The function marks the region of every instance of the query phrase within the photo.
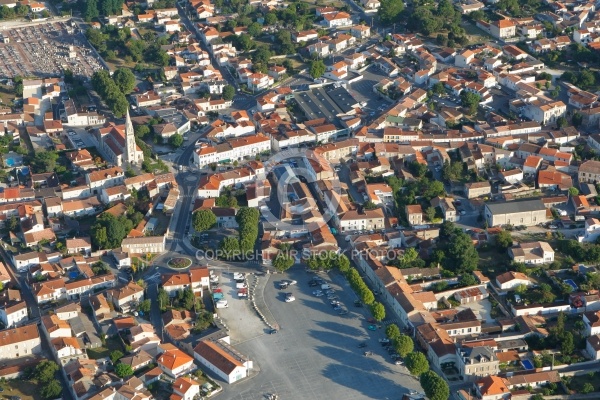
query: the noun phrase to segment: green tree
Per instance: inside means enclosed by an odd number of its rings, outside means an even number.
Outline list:
[[[49,151],[43,150],[35,152],[35,153],[31,162],[32,170],[36,173],[52,172],[55,170],[58,158],[58,153],[54,151]]]
[[[293,256],[290,255],[282,252],[279,252],[273,261],[272,264],[275,269],[281,272],[283,272],[287,270],[291,267],[292,267],[295,261]]]
[[[115,364],[116,364],[118,360],[122,358],[124,356],[123,352],[122,352],[118,350],[115,350],[110,353],[110,358],[114,365]]]
[[[172,147],[177,148],[178,148],[183,144],[184,140],[182,135],[177,133],[176,133],[169,137],[169,143]]]
[[[379,302],[375,302],[371,304],[371,312],[373,316],[374,319],[378,321],[382,321],[385,317],[386,314],[384,305]]]
[[[429,207],[425,209],[425,213],[427,218],[429,222],[433,222],[435,220],[436,212],[435,208],[431,207]]]
[[[474,247],[470,236],[460,230],[455,230],[450,236],[449,240],[445,247],[445,257],[443,262],[444,268],[457,273],[471,272],[476,269],[479,261],[479,255]]]
[[[277,15],[273,12],[270,12],[265,15],[265,24],[270,26],[276,24],[278,21]]]
[[[481,99],[479,95],[472,92],[468,92],[463,90],[460,95],[461,101],[461,105],[467,110],[470,115],[474,114],[477,110]]]
[[[136,79],[132,71],[128,68],[117,68],[113,74],[113,79],[119,89],[123,94],[127,94],[132,92],[135,87]]]
[[[401,332],[397,324],[391,324],[387,326],[386,331],[386,335],[390,340],[394,340],[400,336]]]
[[[573,335],[569,330],[562,335],[562,340],[560,341],[560,345],[561,353],[564,355],[571,355],[575,349],[574,344],[574,340]]]
[[[168,306],[170,302],[170,298],[167,292],[162,288],[160,288],[158,292],[157,300],[158,300],[160,310],[162,312],[166,311]]]
[[[55,375],[59,368],[55,362],[47,360],[43,360],[35,366],[33,377],[39,382],[43,384],[47,383],[54,379]]]
[[[404,4],[402,0],[382,0],[380,3],[380,7],[378,10],[378,14],[381,22],[388,25],[397,22],[400,14],[404,9]]]
[[[428,361],[426,357],[423,353],[419,352],[412,352],[407,355],[405,359],[405,365],[413,376],[419,376],[429,370],[429,365]]]
[[[217,221],[216,216],[212,210],[208,209],[203,209],[197,211],[193,213],[192,219],[192,223],[195,231],[202,232],[210,229],[216,225]]]
[[[349,271],[350,267],[350,261],[347,256],[346,257],[343,253],[336,258],[336,266],[340,272],[345,274]]]
[[[138,310],[146,314],[150,312],[151,308],[151,303],[150,299],[146,299],[139,303]]]
[[[325,63],[321,60],[314,60],[310,62],[309,71],[310,76],[314,79],[321,77],[325,72],[326,68]]]
[[[247,31],[250,36],[254,37],[259,36],[262,32],[262,25],[256,22],[254,22],[248,26]]]
[[[414,343],[411,337],[407,335],[401,334],[394,339],[394,347],[397,353],[404,359],[410,352],[411,354],[414,350]]]
[[[446,400],[450,398],[450,392],[449,387],[446,381],[433,371],[425,371],[420,377],[420,382],[426,394],[428,399],[433,400]]]
[[[240,256],[240,244],[238,238],[232,237],[225,237],[221,242],[219,246],[224,258],[229,259],[235,258]]]
[[[559,128],[559,129],[567,126],[568,125],[568,121],[567,120],[563,115],[556,120],[557,128]]]
[[[437,82],[437,83],[433,85],[432,89],[433,93],[437,95],[441,95],[445,94],[445,90],[444,86],[442,82]]]
[[[146,125],[135,125],[134,128],[134,132],[135,136],[141,139],[142,139],[151,133],[150,128]]]
[[[572,117],[572,122],[573,126],[577,128],[580,127],[583,123],[583,114],[579,113],[580,112],[575,112]]]
[[[87,0],[85,3],[84,18],[86,22],[90,22],[91,21],[95,18],[99,18],[99,14],[97,0]]]
[[[230,85],[226,85],[223,89],[222,96],[224,100],[229,101],[233,100],[233,99],[235,95],[235,89],[234,87]]]
[[[498,233],[498,234],[496,238],[496,244],[499,250],[504,251],[505,251],[510,247],[513,245],[513,239],[509,231],[503,230]]]
[[[580,391],[583,394],[591,393],[594,392],[595,389],[593,384],[589,382],[586,382]]]
[[[579,195],[579,190],[575,187],[570,187],[568,190],[569,195],[573,197]]]
[[[195,297],[195,296],[191,288],[187,287],[187,288],[183,290],[183,297],[181,301],[182,307],[189,311],[192,311],[194,307]]]
[[[412,247],[408,247],[404,252],[404,253],[400,259],[399,268],[403,269],[412,267],[413,262],[418,259],[418,253],[416,249]]]
[[[96,219],[96,223],[91,227],[91,238],[96,247],[100,249],[111,249],[120,247],[122,239],[130,232],[133,227],[133,223],[125,216],[115,217],[113,214],[103,213]]]
[[[61,395],[62,391],[62,387],[60,383],[57,379],[52,379],[52,380],[44,384],[40,390],[40,393],[43,399],[55,399]]]
[[[475,277],[471,274],[463,274],[459,282],[459,285],[463,287],[472,286],[477,284],[477,281]]]
[[[133,370],[131,366],[126,364],[120,363],[115,366],[115,374],[121,378],[126,378],[133,375]]]

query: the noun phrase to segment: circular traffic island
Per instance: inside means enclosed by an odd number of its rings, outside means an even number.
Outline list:
[[[192,265],[192,260],[188,258],[184,257],[174,257],[176,258],[171,258],[168,262],[168,266],[175,269],[182,269],[187,268]]]

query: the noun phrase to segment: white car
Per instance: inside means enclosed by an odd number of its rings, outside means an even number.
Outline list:
[[[295,297],[293,295],[289,295],[287,296],[286,297],[285,302],[291,302],[295,301]]]
[[[465,210],[461,210],[460,213],[460,215],[465,215],[466,213],[466,211]]]

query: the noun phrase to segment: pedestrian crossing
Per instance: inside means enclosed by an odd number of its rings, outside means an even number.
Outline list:
[[[395,324],[400,327],[402,324],[400,320],[398,319],[393,319],[389,320],[385,320],[381,322],[383,324],[381,325],[387,326],[393,324]]]

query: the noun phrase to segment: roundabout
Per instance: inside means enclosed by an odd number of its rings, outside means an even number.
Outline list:
[[[192,260],[186,257],[174,257],[169,260],[167,264],[170,268],[179,269],[184,269],[190,267],[192,263]]]

